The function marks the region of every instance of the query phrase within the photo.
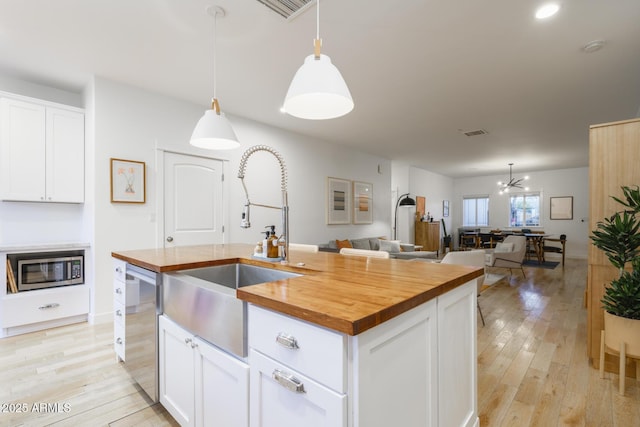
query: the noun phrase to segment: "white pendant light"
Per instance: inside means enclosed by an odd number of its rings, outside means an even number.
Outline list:
[[[219,103],[216,94],[216,40],[217,20],[218,16],[224,17],[226,13],[220,6],[208,6],[206,12],[214,17],[214,43],[213,66],[213,97],[211,109],[206,111],[197,123],[190,140],[191,145],[201,148],[216,150],[234,149],[240,146],[234,131],[230,123],[223,113],[221,113]]]
[[[296,73],[291,83],[286,96],[283,108],[286,113],[299,118],[317,120],[336,118],[348,114],[355,106],[349,90],[340,72],[332,63],[329,57],[320,53],[322,43],[319,33],[319,0],[317,0],[317,33],[314,42],[314,54],[306,57],[303,64]]]

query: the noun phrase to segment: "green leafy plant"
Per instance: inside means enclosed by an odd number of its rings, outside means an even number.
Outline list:
[[[603,221],[598,222],[591,238],[595,246],[604,251],[610,262],[619,269],[623,270],[626,263],[631,261],[640,254],[640,223],[633,212],[627,211],[618,212]]]
[[[640,188],[623,186],[624,200],[616,197],[611,197],[624,206],[625,210],[617,212],[610,217],[598,222],[590,238],[594,246],[604,251],[611,264],[619,269],[619,277],[611,282],[605,289],[604,295],[601,301],[605,310],[610,313],[619,316],[632,319],[640,319],[640,220],[638,216],[640,212]],[[631,263],[631,271],[624,270],[627,263]]]
[[[617,316],[633,319],[640,319],[640,257],[633,261],[633,271],[624,271],[618,279],[613,280],[606,290],[602,300],[603,308],[608,312]]]

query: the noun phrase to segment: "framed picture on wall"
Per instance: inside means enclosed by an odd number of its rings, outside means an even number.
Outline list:
[[[111,203],[146,203],[146,166],[144,162],[111,158],[111,169],[110,167],[111,183]]]
[[[565,196],[563,197],[550,197],[550,220],[569,220],[573,219],[573,196]]]
[[[447,200],[443,200],[443,217],[448,217],[449,215],[449,201]]]
[[[327,179],[326,220],[327,224],[349,224],[351,221],[351,181],[342,179],[329,177]]]
[[[415,220],[419,220],[425,215],[426,211],[426,198],[423,196],[416,196],[416,215],[417,219]]]
[[[372,184],[363,182],[354,181],[353,184],[354,206],[353,204],[354,209],[353,224],[369,224],[373,223],[373,203]]]

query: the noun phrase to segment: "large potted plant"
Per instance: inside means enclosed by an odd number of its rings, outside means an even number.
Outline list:
[[[598,222],[590,238],[595,246],[603,251],[613,266],[618,267],[619,275],[605,289],[601,302],[605,311],[600,356],[600,373],[603,377],[604,355],[604,346],[620,352],[620,393],[624,394],[625,356],[640,358],[640,190],[638,186],[632,187],[622,186],[624,199],[611,197],[625,208],[615,213],[610,217]],[[629,265],[631,269],[625,269]]]

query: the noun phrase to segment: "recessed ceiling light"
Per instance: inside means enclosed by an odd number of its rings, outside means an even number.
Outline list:
[[[599,50],[603,48],[605,44],[605,40],[595,40],[585,44],[582,48],[582,50],[586,53],[591,53]]]
[[[549,3],[542,6],[536,10],[535,17],[538,19],[545,19],[550,17],[554,15],[558,12],[560,7],[558,4],[554,3]]]

